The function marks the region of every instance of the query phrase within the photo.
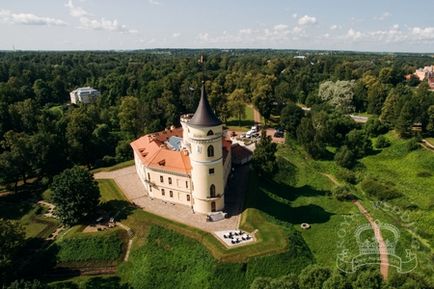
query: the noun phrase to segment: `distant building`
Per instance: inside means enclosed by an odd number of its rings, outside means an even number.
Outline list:
[[[82,103],[87,104],[96,102],[96,99],[100,96],[100,92],[97,90],[93,88],[89,87],[80,87],[82,88],[78,88],[70,93],[70,97],[71,103],[75,104]]]
[[[420,68],[416,70],[413,74],[417,77],[418,77],[420,81],[422,81],[430,77],[434,76],[434,65],[430,65],[432,66],[425,66],[424,68]]]

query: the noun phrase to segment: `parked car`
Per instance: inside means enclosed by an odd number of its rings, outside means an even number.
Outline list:
[[[277,128],[274,134],[274,137],[279,138],[285,137],[284,136],[284,130],[281,128]]]

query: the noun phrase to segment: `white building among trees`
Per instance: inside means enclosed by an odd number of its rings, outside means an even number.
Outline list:
[[[194,115],[188,114],[181,116],[181,128],[172,129],[146,135],[132,142],[131,146],[134,152],[135,166],[139,177],[151,198],[155,198],[174,203],[190,206],[194,212],[207,214],[211,212],[222,211],[224,207],[224,200],[225,188],[231,169],[231,142],[225,139],[223,135],[222,123],[213,112],[206,96],[204,85],[202,84],[200,101]]]
[[[96,102],[97,98],[100,96],[100,92],[97,90],[93,88],[89,87],[82,87],[76,89],[71,92],[70,93],[70,97],[71,103],[75,104],[82,103],[87,104]]]

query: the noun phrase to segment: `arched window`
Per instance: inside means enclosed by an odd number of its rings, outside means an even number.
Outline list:
[[[172,184],[172,178],[170,176],[168,179],[169,184]]]
[[[215,135],[214,134],[212,130],[211,130],[209,130],[207,134],[207,136]]]
[[[214,147],[211,145],[209,145],[207,150],[208,156],[209,157],[214,157]]]
[[[211,198],[215,198],[216,196],[215,186],[213,183],[210,187],[210,196]]]

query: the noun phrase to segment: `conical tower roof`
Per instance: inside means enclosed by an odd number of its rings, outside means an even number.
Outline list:
[[[202,83],[201,92],[201,97],[197,108],[196,111],[191,119],[188,124],[190,124],[194,126],[207,127],[217,126],[222,124],[222,123],[215,114],[212,109],[208,101],[205,90],[204,83]]]

